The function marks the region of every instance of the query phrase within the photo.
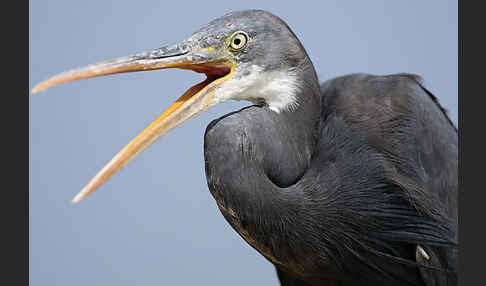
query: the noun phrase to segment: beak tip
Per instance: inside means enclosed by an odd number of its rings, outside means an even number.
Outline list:
[[[30,93],[33,94],[39,93],[39,92],[44,90],[46,89],[42,87],[41,84],[37,84],[35,87],[30,90]]]
[[[76,204],[78,203],[85,198],[92,192],[97,188],[95,187],[93,187],[93,183],[91,182],[86,186],[73,198],[71,202],[72,204]]]
[[[84,196],[83,192],[81,192],[77,194],[71,201],[72,204],[76,204],[80,202],[84,197]]]

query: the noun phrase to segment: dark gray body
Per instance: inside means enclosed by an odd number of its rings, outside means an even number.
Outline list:
[[[456,285],[458,161],[458,138],[457,131],[433,95],[422,87],[417,77],[410,75],[378,76],[355,74],[330,80],[320,85],[320,91],[304,89],[301,97],[306,98],[296,111],[277,113],[271,111],[265,106],[251,106],[213,121],[206,130],[204,148],[208,186],[224,217],[245,240],[275,265],[282,285]],[[430,260],[416,259],[416,245],[421,245],[430,256]]]

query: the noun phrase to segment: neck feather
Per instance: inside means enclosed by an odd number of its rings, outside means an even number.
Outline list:
[[[243,66],[238,68],[235,76],[231,79],[220,89],[215,92],[215,98],[217,102],[222,102],[230,99],[237,100],[247,100],[253,103],[258,104],[264,103],[273,111],[277,113],[284,111],[292,111],[296,110],[300,103],[298,95],[302,92],[305,82],[302,71],[299,67],[283,67],[279,69],[269,70],[265,70],[261,67],[257,65]]]

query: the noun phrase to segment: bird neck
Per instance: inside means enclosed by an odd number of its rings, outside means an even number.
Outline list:
[[[262,162],[267,175],[278,187],[287,187],[295,183],[305,172],[308,168],[316,145],[319,133],[321,108],[320,91],[316,73],[309,59],[304,67],[299,68],[298,80],[300,88],[291,96],[295,98],[297,103],[294,108],[283,109],[279,112],[275,112],[271,106],[267,106],[265,114],[265,119],[260,120],[263,126],[262,131],[255,130],[254,132],[261,133],[254,138],[261,138],[260,142],[256,142],[264,155]]]
[[[256,142],[263,155],[262,162],[266,175],[271,179],[273,183],[282,188],[285,188],[295,183],[302,177],[309,167],[316,145],[319,132],[320,120],[320,110],[319,91],[315,89],[306,88],[294,95],[299,99],[299,104],[294,110],[286,110],[279,113],[273,112],[268,106],[265,123],[260,130],[262,131],[255,130],[258,134],[255,138],[260,142]]]
[[[302,88],[294,94],[299,103],[295,109],[276,112],[266,105],[260,106],[251,106],[224,116],[212,122],[208,127],[205,134],[205,164],[208,186],[222,213],[235,230],[251,245],[272,262],[278,264],[293,264],[294,253],[286,247],[280,251],[273,246],[269,234],[276,234],[288,238],[296,234],[287,232],[299,227],[288,223],[297,223],[296,218],[301,205],[302,196],[292,188],[308,170],[316,145],[320,123],[320,91],[313,67],[309,66],[302,75]]]

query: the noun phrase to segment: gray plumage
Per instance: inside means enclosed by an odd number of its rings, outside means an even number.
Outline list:
[[[301,58],[292,64],[300,66],[300,76],[307,81],[298,96],[300,104],[296,111],[272,112],[265,104],[248,107],[213,121],[206,130],[204,146],[208,186],[224,217],[245,240],[275,265],[282,285],[456,285],[457,225],[457,131],[434,96],[423,87],[417,76],[405,74],[382,76],[355,74],[332,79],[319,86],[312,64],[301,46]],[[249,11],[237,15],[232,14],[229,19],[238,24],[238,17],[258,16],[274,24],[274,17],[260,11]],[[431,258],[422,263],[416,259],[416,246],[421,246]]]

